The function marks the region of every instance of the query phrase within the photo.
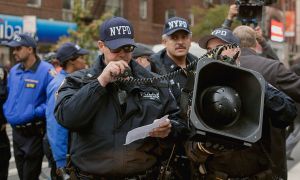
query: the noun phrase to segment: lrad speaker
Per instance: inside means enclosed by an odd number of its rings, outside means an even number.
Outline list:
[[[208,58],[198,62],[196,71],[191,110],[190,117],[191,122],[195,128],[196,132],[196,138],[200,138],[200,140],[208,139],[212,139],[215,141],[220,141],[236,143],[248,146],[258,141],[261,137],[262,132],[263,114],[265,83],[264,78],[257,72],[225,63],[220,61],[209,59]]]

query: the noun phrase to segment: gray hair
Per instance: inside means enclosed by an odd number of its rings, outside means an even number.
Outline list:
[[[242,25],[244,26],[239,26],[234,29],[233,34],[240,39],[240,47],[245,48],[255,48],[256,46],[257,41],[256,40],[256,33],[251,27]]]

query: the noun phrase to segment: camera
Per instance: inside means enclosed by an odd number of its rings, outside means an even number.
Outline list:
[[[235,2],[239,7],[238,18],[244,26],[245,25],[249,25],[254,24],[252,25],[257,26],[259,21],[261,21],[262,17],[262,14],[263,6],[268,5],[270,5],[277,2],[277,0],[236,0],[236,2]]]
[[[239,7],[238,18],[242,23],[244,25],[249,25],[254,24],[252,25],[257,26],[259,21],[261,21],[262,15],[262,9],[265,3],[265,1],[263,0],[236,0],[236,3]]]

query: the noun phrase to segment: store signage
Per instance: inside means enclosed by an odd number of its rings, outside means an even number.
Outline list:
[[[0,17],[0,39],[6,39],[8,40],[13,38],[11,37],[13,37],[15,33],[22,33],[22,26],[15,24],[11,24],[6,20]]]
[[[39,42],[46,43],[56,43],[58,39],[62,36],[69,36],[69,31],[72,30],[76,30],[78,26],[74,23],[66,22],[62,21],[58,21],[41,19],[37,19],[36,22],[36,35],[38,39]],[[23,17],[6,15],[0,14],[0,40],[11,40],[15,33],[20,33],[24,32],[23,21]]]

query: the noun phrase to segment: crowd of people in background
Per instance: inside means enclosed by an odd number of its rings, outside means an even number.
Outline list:
[[[189,66],[199,59],[189,52],[192,39],[192,33],[188,21],[180,17],[172,17],[166,21],[161,37],[165,48],[158,52],[153,52],[149,46],[135,42],[133,25],[123,17],[113,17],[104,21],[99,29],[99,40],[96,45],[101,54],[88,69],[85,57],[90,52],[74,42],[63,43],[55,52],[51,52],[42,59],[37,55],[37,41],[28,34],[16,34],[12,40],[1,45],[9,47],[17,63],[8,72],[0,65],[0,101],[1,105],[0,122],[0,180],[8,178],[9,160],[11,156],[9,140],[6,131],[7,122],[12,127],[13,137],[13,151],[20,180],[37,180],[40,176],[43,158],[45,153],[51,167],[51,179],[56,180],[130,179],[135,180],[162,179],[218,179],[227,180],[231,179],[242,180],[260,179],[265,180],[287,180],[287,159],[292,159],[291,154],[300,139],[300,123],[299,116],[300,88],[299,63],[294,65],[289,69],[284,66],[263,35],[261,28],[242,25],[230,30],[231,25],[238,12],[237,5],[231,5],[227,17],[221,26],[199,40],[199,46],[209,52],[219,47],[233,43],[236,47],[222,51],[219,57],[224,57],[235,60],[232,66],[253,70],[261,74],[265,80],[264,95],[262,138],[248,147],[228,149],[214,139],[212,145],[191,137],[196,133],[189,120],[190,99],[194,86],[196,66]],[[150,124],[156,125],[145,137],[125,145],[127,132]],[[153,78],[172,73],[177,75],[157,83],[145,84],[134,83],[133,79]],[[129,69],[131,77],[123,76]]]

